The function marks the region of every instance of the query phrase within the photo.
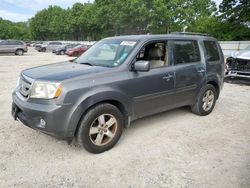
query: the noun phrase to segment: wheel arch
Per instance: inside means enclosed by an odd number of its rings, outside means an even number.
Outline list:
[[[15,51],[15,53],[16,55],[18,51],[21,50],[23,54],[24,52],[25,51],[21,48],[17,48]]]
[[[211,80],[206,83],[209,84],[210,84],[214,86],[216,90],[217,93],[216,98],[217,99],[218,99],[220,92],[220,88],[218,82],[214,80]]]
[[[90,96],[83,100],[81,102],[77,107],[75,111],[72,114],[72,116],[70,120],[70,129],[74,131],[74,135],[76,135],[79,125],[79,124],[81,121],[81,120],[88,111],[90,109],[97,105],[104,103],[112,104],[113,105],[117,107],[121,112],[124,118],[124,126],[125,128],[129,126],[130,120],[129,118],[131,114],[131,106],[127,103],[126,105],[124,97],[121,96],[113,93],[112,97],[103,97],[108,93],[98,93],[100,94]]]

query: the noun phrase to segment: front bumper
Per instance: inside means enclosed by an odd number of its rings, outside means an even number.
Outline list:
[[[13,118],[20,121],[25,125],[29,127],[40,131],[44,133],[55,137],[60,139],[71,140],[74,136],[74,130],[70,130],[69,125],[69,112],[72,105],[43,104],[33,103],[23,100],[14,92],[12,96],[13,100],[12,106],[12,110],[11,110]]]
[[[241,79],[250,80],[250,72],[246,71],[239,71],[229,70],[231,71],[227,71],[225,74],[225,78],[230,78],[235,79],[233,78]]]

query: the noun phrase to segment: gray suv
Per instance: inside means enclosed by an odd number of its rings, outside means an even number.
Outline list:
[[[38,49],[39,52],[53,51],[51,50],[55,49],[59,47],[62,47],[64,44],[61,42],[46,42],[40,45],[42,46],[39,48]]]
[[[71,62],[64,62],[28,69],[21,72],[17,87],[13,93],[12,116],[19,120],[25,125],[62,139],[71,140],[75,137],[78,142],[90,152],[95,153],[103,152],[111,148],[118,142],[124,127],[128,127],[133,120],[182,106],[190,106],[193,113],[203,116],[208,115],[213,109],[218,98],[223,85],[224,65],[224,58],[220,47],[216,39],[208,36],[178,33],[180,34],[123,36],[107,38],[98,42],[78,58]]]
[[[15,53],[17,55],[23,55],[24,53],[28,51],[27,46],[23,41],[13,40],[3,40],[1,41],[0,42],[0,53]]]

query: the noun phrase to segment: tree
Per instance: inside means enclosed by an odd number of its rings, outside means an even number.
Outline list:
[[[219,7],[220,11],[220,13],[222,13],[221,17],[226,20],[230,22],[238,23],[241,24],[245,24],[249,26],[250,26],[250,1],[248,0],[223,0]]]
[[[28,25],[26,22],[22,22],[14,23],[10,21],[0,18],[0,39],[14,39],[29,40],[31,39],[30,32]]]
[[[30,21],[30,26],[32,37],[36,40],[51,40],[66,39],[67,37],[67,29],[66,24],[67,16],[67,11],[58,6],[49,6],[48,9],[42,9],[44,10],[38,12]]]

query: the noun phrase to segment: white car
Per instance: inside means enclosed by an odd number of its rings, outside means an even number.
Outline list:
[[[238,79],[242,79],[250,81],[250,45],[243,50],[242,50],[235,52],[232,53],[231,57],[228,57],[226,61],[225,68],[225,77],[227,78]]]

